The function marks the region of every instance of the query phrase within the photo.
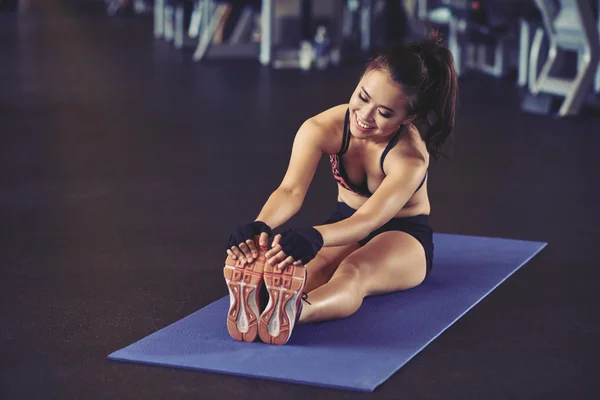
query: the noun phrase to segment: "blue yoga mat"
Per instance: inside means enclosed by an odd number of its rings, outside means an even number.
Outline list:
[[[281,346],[267,345],[259,342],[251,343],[235,342],[227,333],[226,320],[229,298],[225,297],[123,349],[110,354],[108,359],[268,379],[319,386],[364,391],[372,391],[397,371],[427,345],[535,255],[545,247],[546,243],[442,234],[435,234],[434,241],[436,249],[434,268],[428,280],[416,288],[398,293],[366,299],[358,312],[346,319],[322,323],[301,325],[296,328],[288,344]]]

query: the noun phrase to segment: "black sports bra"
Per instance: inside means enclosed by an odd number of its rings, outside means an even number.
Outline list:
[[[372,194],[368,188],[367,180],[358,185],[355,184],[350,181],[344,168],[341,157],[345,154],[349,147],[351,135],[349,129],[349,110],[347,110],[345,120],[342,145],[340,151],[334,155],[330,155],[330,161],[332,166],[332,170],[334,178],[341,186],[348,190],[365,197],[370,197]],[[395,145],[398,141],[400,137],[400,130],[390,140],[382,154],[380,164],[382,171],[385,158],[389,152]],[[424,184],[428,174],[426,173],[421,183],[415,192],[416,193]]]

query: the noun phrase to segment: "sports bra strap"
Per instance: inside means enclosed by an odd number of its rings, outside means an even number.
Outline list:
[[[382,154],[380,164],[382,172],[384,172],[383,167],[384,162],[385,158],[389,152],[394,146],[398,141],[400,137],[400,131],[398,131],[392,138],[389,142]]]
[[[419,191],[423,186],[426,180],[428,175],[428,171],[427,171],[421,183],[415,192],[415,193]]]
[[[349,146],[350,139],[349,126],[349,109],[346,113],[343,135],[342,145],[340,150],[338,154],[340,156],[344,154],[348,150]]]

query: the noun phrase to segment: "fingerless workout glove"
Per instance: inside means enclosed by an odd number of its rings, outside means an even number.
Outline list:
[[[290,229],[282,234],[282,237],[279,243],[286,255],[290,256],[296,260],[300,260],[305,264],[312,260],[323,246],[323,238],[319,231],[311,227],[311,228]]]
[[[259,235],[264,232],[268,233],[270,237],[272,232],[270,227],[262,221],[257,221],[252,223],[242,225],[235,229],[233,233],[230,236],[227,249],[230,249],[231,247],[238,246],[248,240],[253,240],[255,235]]]

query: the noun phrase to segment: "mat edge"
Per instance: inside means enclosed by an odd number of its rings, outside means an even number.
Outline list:
[[[178,365],[173,365],[166,363],[155,362],[137,359],[133,360],[125,357],[116,357],[111,355],[108,359],[115,362],[137,364],[150,366],[163,367],[190,371],[216,374],[222,376],[229,376],[242,377],[252,379],[259,379],[284,383],[289,383],[307,386],[318,387],[332,389],[367,393],[369,392],[373,392],[375,388],[369,385],[359,386],[348,386],[320,383],[313,381],[307,381],[261,375],[257,375],[214,369],[205,368],[201,369],[197,368]]]

